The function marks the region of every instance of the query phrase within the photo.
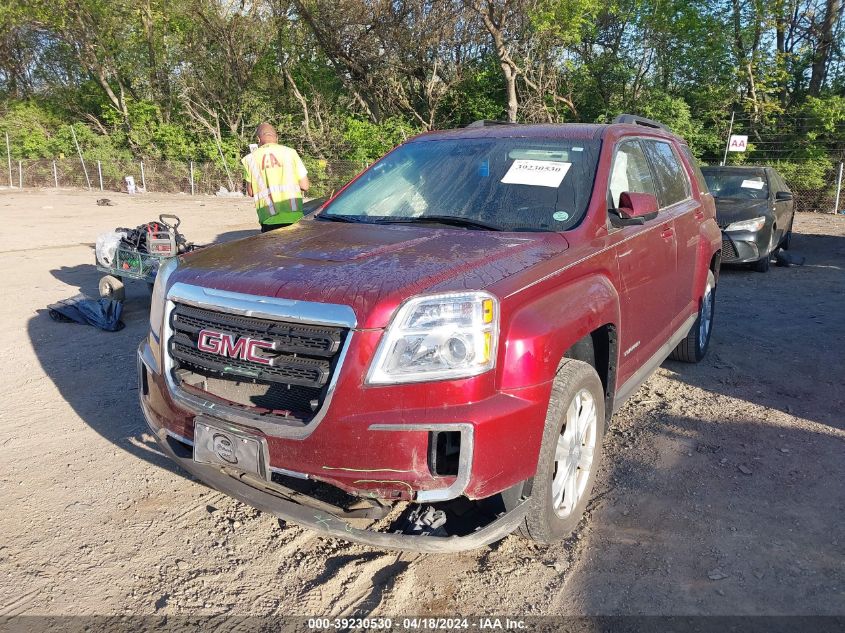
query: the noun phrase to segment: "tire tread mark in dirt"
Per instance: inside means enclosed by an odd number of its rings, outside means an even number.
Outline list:
[[[359,614],[366,616],[372,613],[380,606],[384,599],[394,586],[400,576],[407,570],[411,563],[401,560],[401,554],[396,554],[388,564],[375,571],[365,587],[351,595],[348,601],[350,605],[341,613],[342,617]],[[358,578],[364,578],[363,574]]]
[[[312,613],[325,612],[327,607],[324,590],[334,585],[331,581],[344,571],[353,569],[357,563],[365,563],[381,557],[376,552],[367,552],[363,554],[341,554],[331,557],[326,560],[324,569],[314,578],[309,580],[297,598],[297,604],[303,613]]]
[[[28,605],[32,600],[36,596],[42,591],[42,587],[38,587],[27,592],[9,601],[7,604],[0,607],[0,616],[5,617],[17,615],[26,611]]]

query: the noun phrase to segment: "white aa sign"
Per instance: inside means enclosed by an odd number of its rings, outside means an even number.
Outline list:
[[[738,152],[743,152],[747,150],[748,135],[731,135],[728,148],[729,151]]]

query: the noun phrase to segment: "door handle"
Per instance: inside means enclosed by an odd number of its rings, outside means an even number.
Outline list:
[[[668,239],[672,237],[674,233],[672,227],[668,226],[663,228],[661,235],[664,239]]]

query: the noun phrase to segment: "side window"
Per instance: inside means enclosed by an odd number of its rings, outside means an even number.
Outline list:
[[[663,141],[646,139],[642,141],[646,153],[654,170],[660,207],[664,208],[684,200],[690,197],[690,184],[685,170],[670,143]]]
[[[710,192],[698,162],[694,157],[688,146],[682,144],[681,149],[692,168],[693,172],[699,192],[703,194]]]
[[[791,191],[783,178],[779,173],[774,170],[771,170],[770,175],[773,180],[773,185],[775,193],[782,191]],[[770,189],[773,187],[770,185]]]
[[[782,187],[780,181],[777,174],[772,170],[766,170],[766,179],[768,180],[768,184],[770,195],[776,194],[776,192],[780,191]]]
[[[639,140],[630,140],[619,143],[615,151],[609,187],[609,204],[618,209],[621,192],[646,193],[656,195],[655,187],[649,167],[641,146]]]

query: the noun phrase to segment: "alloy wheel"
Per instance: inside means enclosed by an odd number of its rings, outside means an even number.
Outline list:
[[[572,400],[566,412],[565,425],[558,439],[555,455],[555,468],[552,485],[553,508],[560,518],[566,518],[571,514],[583,496],[587,486],[592,468],[597,438],[597,416],[596,405],[593,395],[586,389],[581,389]]]

